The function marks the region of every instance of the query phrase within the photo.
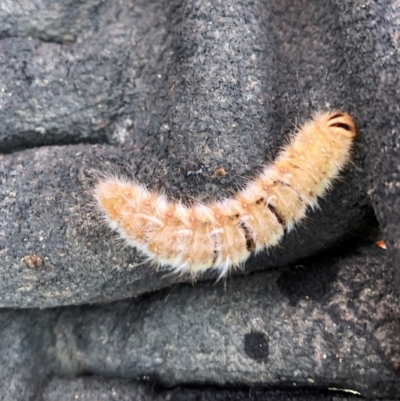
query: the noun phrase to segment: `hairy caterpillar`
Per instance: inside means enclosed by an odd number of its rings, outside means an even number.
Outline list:
[[[356,134],[356,129],[350,115],[340,112],[316,114],[312,120],[305,123],[278,156],[273,164],[264,166],[262,173],[232,198],[205,204],[185,205],[180,202],[172,203],[163,195],[148,190],[141,184],[116,177],[100,180],[94,188],[94,198],[111,228],[117,231],[128,244],[135,247],[160,266],[169,266],[174,272],[182,273],[188,272],[194,277],[200,272],[210,268],[218,269],[221,277],[225,276],[230,268],[242,265],[253,251],[257,253],[278,243],[284,234],[284,230],[291,230],[295,223],[304,218],[307,207],[316,205],[317,198],[323,195],[348,161],[353,139]]]

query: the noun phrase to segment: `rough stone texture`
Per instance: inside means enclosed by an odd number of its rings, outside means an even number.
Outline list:
[[[50,42],[67,43],[76,41],[78,37],[84,35],[86,31],[96,28],[97,18],[103,0],[88,0],[84,2],[77,0],[69,0],[60,2],[49,0],[16,1],[8,0],[2,0],[0,7],[0,17],[1,21],[0,34],[0,38],[30,37],[39,39],[43,41]]]
[[[55,315],[54,311],[39,312],[35,311],[25,311],[19,312],[7,310],[0,310],[0,317],[0,401],[22,401],[35,400],[46,382],[46,376],[49,371],[53,370],[52,365],[55,355],[53,326]]]
[[[81,145],[72,147],[48,147],[0,156],[0,170],[6,172],[1,181],[0,191],[2,216],[0,223],[1,258],[0,275],[0,305],[4,307],[43,307],[118,299],[154,290],[183,279],[156,272],[152,266],[141,264],[141,259],[133,248],[123,248],[114,241],[114,236],[96,217],[95,213],[87,204],[90,200],[84,189],[87,184],[87,170],[94,160],[106,154],[109,159],[115,155],[114,150],[91,148]],[[371,210],[366,203],[365,197],[360,191],[350,198],[344,194],[352,192],[351,182],[338,185],[334,194],[321,204],[321,210],[317,212],[302,226],[288,235],[280,248],[249,261],[249,269],[261,269],[285,264],[319,251],[340,240],[349,239],[357,230],[366,236],[374,227],[369,216]],[[336,205],[340,205],[344,217],[338,217]],[[36,264],[31,261],[35,258]]]
[[[399,301],[394,291],[394,278],[400,288],[400,154],[399,1],[280,0],[243,2],[238,0],[67,0],[2,0],[0,8],[0,306],[18,308],[59,306],[48,310],[0,310],[0,400],[70,400],[78,394],[90,399],[165,400],[264,399],[263,389],[248,396],[232,386],[269,387],[308,387],[311,393],[269,393],[270,399],[352,399],[338,393],[320,393],[318,389],[345,388],[360,391],[365,398],[400,398]],[[318,108],[343,108],[356,118],[360,131],[351,166],[320,206],[298,230],[285,238],[280,248],[250,260],[245,271],[264,270],[293,263],[292,267],[230,277],[225,286],[204,282],[193,287],[175,283],[185,278],[167,277],[141,262],[135,250],[115,245],[114,236],[96,219],[87,192],[98,171],[124,172],[155,188],[163,188],[172,197],[209,199],[229,195],[231,190],[242,186],[261,164],[272,160],[293,126]],[[360,239],[379,235],[373,206],[388,245],[388,255],[373,246],[357,248]],[[174,388],[157,392],[138,379]],[[229,174],[217,180],[211,176],[217,167],[224,167]],[[131,298],[106,305],[59,307]],[[181,386],[198,385],[197,390]]]
[[[70,401],[74,400],[103,401],[170,401],[172,400],[170,391],[155,392],[150,384],[142,384],[135,382],[123,380],[110,380],[99,378],[65,379],[60,379],[56,378],[51,381],[45,389],[43,393],[43,401]]]
[[[229,390],[211,389],[206,391],[198,389],[176,389],[172,394],[171,401],[228,401],[232,400],[239,401],[266,401],[327,401],[356,401],[358,398],[331,391],[323,392],[319,391],[317,392],[303,389],[301,390],[268,390],[253,388],[248,389],[238,390]]]
[[[16,37],[5,37],[1,42],[3,58],[0,64],[0,122],[0,148],[8,152],[21,148],[35,147],[0,157],[1,182],[0,199],[2,218],[0,225],[0,305],[6,307],[44,307],[119,299],[164,287],[183,278],[166,278],[147,265],[135,266],[142,262],[135,250],[115,246],[112,235],[94,216],[85,191],[93,181],[94,171],[124,171],[155,188],[162,187],[173,197],[219,197],[244,184],[245,177],[254,174],[263,161],[271,160],[299,117],[309,116],[314,109],[339,106],[358,116],[349,84],[348,55],[341,46],[342,34],[338,7],[328,2],[264,2],[215,1],[211,4],[199,1],[110,2],[79,4],[74,12],[90,18],[90,22],[70,25],[70,34],[77,39],[66,44],[49,31],[44,41],[47,14],[63,16],[68,3],[40,11],[40,1],[29,25],[22,11],[14,14]],[[282,246],[249,262],[246,270],[256,270],[285,265],[343,242],[375,235],[377,226],[366,192],[370,184],[363,172],[367,150],[363,132],[354,152],[354,165],[307,221],[284,239]],[[229,172],[221,179],[211,178],[214,169],[221,166]],[[32,24],[44,26],[31,40],[26,38]],[[204,166],[202,174],[188,176],[187,172]],[[71,142],[109,142],[105,145],[72,144]],[[41,145],[70,143],[66,146],[37,147]],[[32,258],[43,262],[30,268]],[[67,35],[65,26],[59,35]]]
[[[102,305],[65,307],[45,310],[1,311],[0,377],[8,394],[24,394],[18,399],[31,399],[45,392],[50,400],[57,392],[58,386],[68,386],[66,381],[45,384],[53,375],[67,377],[92,375],[154,382],[170,388],[184,384],[228,386],[234,385],[321,389],[347,389],[356,391],[368,398],[398,398],[400,394],[400,340],[398,336],[400,307],[394,292],[393,274],[385,269],[385,252],[372,244],[345,252],[340,256],[333,254],[307,260],[304,265],[255,273],[245,277],[235,277],[228,281],[225,289],[204,283],[194,286],[178,285],[173,288],[133,299]],[[109,393],[114,385],[100,380],[87,386],[80,380],[71,381],[70,390],[82,388],[95,392],[102,388]],[[12,383],[18,383],[18,390],[14,390]],[[125,394],[124,386],[120,385],[121,394]]]
[[[133,143],[128,138],[137,133],[147,134],[148,127],[154,125],[154,131],[159,132],[160,124],[156,121],[165,114],[164,110],[168,105],[163,94],[166,80],[156,77],[161,72],[165,78],[171,64],[169,50],[173,38],[167,30],[169,26],[177,27],[172,9],[177,6],[167,0],[160,6],[157,1],[149,2],[80,1],[72,0],[66,2],[46,0],[35,0],[22,2],[5,1],[0,6],[0,33],[3,38],[0,42],[0,119],[3,123],[0,132],[0,150],[6,152],[18,149],[50,144],[63,144],[85,142]]]
[[[198,388],[188,387],[171,390],[158,390],[153,386],[126,381],[118,380],[107,380],[95,378],[87,378],[75,380],[64,380],[56,379],[51,381],[44,394],[43,401],[68,401],[76,399],[78,400],[119,401],[233,401],[266,401],[356,401],[360,398],[346,395],[342,393],[333,391],[317,392],[310,390],[267,390],[259,388],[233,389],[221,389],[213,388],[205,390]]]
[[[396,286],[400,292],[400,76],[399,72],[400,58],[399,42],[400,32],[400,2],[396,0],[379,2],[338,2],[344,32],[346,40],[343,44],[344,51],[349,55],[348,80],[352,98],[356,106],[367,157],[365,170],[368,186],[368,193],[372,198],[376,214],[382,227],[391,257],[391,261],[396,273]]]
[[[347,388],[359,391],[366,396],[400,396],[398,319],[400,307],[396,298],[392,293],[392,274],[384,269],[385,256],[383,251],[372,245],[360,249],[346,259],[334,255],[308,262],[294,269],[279,269],[230,280],[224,288],[199,283],[196,287],[184,286],[159,292],[146,299],[123,301],[105,306],[85,306],[68,309],[58,319],[56,332],[61,333],[73,333],[73,336],[60,336],[64,352],[78,356],[74,362],[83,372],[108,376],[139,378],[144,374],[154,381],[170,386],[186,383],[228,385],[239,383],[243,385],[275,385],[287,383],[301,387],[329,383],[329,387]]]

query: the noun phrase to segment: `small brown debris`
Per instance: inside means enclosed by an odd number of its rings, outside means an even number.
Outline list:
[[[30,255],[27,255],[21,259],[31,268],[36,268],[41,266],[42,264],[43,263],[41,258],[34,254]]]
[[[223,176],[227,175],[227,171],[222,167],[217,168],[214,172],[214,173],[212,177],[215,178],[223,177]]]

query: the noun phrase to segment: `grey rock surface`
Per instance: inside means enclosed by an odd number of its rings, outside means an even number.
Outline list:
[[[106,401],[204,401],[246,401],[340,401],[356,401],[360,399],[355,396],[350,396],[343,393],[333,391],[317,392],[310,390],[271,390],[258,388],[242,389],[226,389],[210,388],[205,391],[199,388],[187,387],[170,390],[163,390],[157,389],[153,386],[130,381],[101,379],[94,377],[75,380],[68,379],[55,379],[50,382],[44,393],[43,401],[67,401],[76,399]]]
[[[143,261],[134,249],[122,249],[113,242],[114,237],[94,216],[86,191],[93,182],[97,171],[127,172],[153,188],[162,188],[172,197],[207,199],[229,195],[231,190],[244,184],[263,162],[271,160],[295,123],[316,109],[340,107],[358,116],[349,79],[347,52],[337,46],[343,41],[340,20],[340,10],[332,3],[293,2],[251,3],[215,1],[212,8],[205,2],[121,2],[104,2],[97,8],[88,3],[75,11],[91,17],[82,34],[74,24],[70,28],[77,38],[67,44],[48,35],[46,43],[40,33],[29,39],[25,35],[30,29],[22,12],[14,15],[20,29],[17,37],[6,37],[0,42],[5,56],[0,64],[1,94],[0,121],[4,122],[0,136],[0,147],[11,153],[1,156],[0,223],[0,307],[45,307],[120,299],[165,287],[183,278],[166,278],[148,265],[136,266]],[[367,152],[363,130],[353,156],[354,164],[307,221],[284,239],[280,247],[251,260],[247,265],[248,271],[286,265],[341,243],[376,234],[377,224],[366,192],[370,187],[369,178],[363,174]],[[212,178],[213,170],[222,165],[229,173],[221,179]],[[31,21],[45,19],[47,14],[38,7]],[[64,14],[66,5],[50,8],[48,12]],[[203,165],[203,174],[187,175],[188,171],[196,170]],[[81,142],[105,142],[109,145],[88,145]],[[217,276],[211,272],[203,278]]]
[[[172,394],[171,401],[184,401],[188,400],[193,401],[212,401],[216,400],[221,401],[227,401],[234,400],[240,401],[244,400],[253,401],[331,401],[356,401],[358,397],[354,396],[344,395],[343,393],[332,391],[320,391],[316,392],[308,389],[296,390],[269,390],[254,388],[237,390],[217,389],[202,390],[198,389],[182,389],[178,388]]]
[[[1,21],[0,34],[0,38],[30,37],[39,39],[46,42],[69,43],[77,40],[79,36],[84,35],[87,30],[94,29],[97,23],[96,18],[99,14],[98,9],[105,3],[101,0],[90,0],[83,2],[76,0],[69,0],[61,2],[49,0],[43,0],[21,1],[15,2],[11,0],[3,0],[0,5],[0,17]]]
[[[171,391],[163,391],[155,392],[150,384],[145,384],[132,381],[97,378],[65,379],[54,378],[48,384],[43,392],[43,401],[68,401],[72,400],[107,401],[171,401]]]
[[[0,308],[0,333],[0,400],[43,401],[73,399],[78,395],[88,399],[165,400],[263,399],[265,388],[304,388],[298,393],[269,393],[269,399],[352,399],[348,394],[318,392],[329,388],[357,390],[364,398],[400,399],[399,299],[394,287],[400,288],[400,86],[399,69],[400,5],[398,1],[278,0],[245,2],[237,0],[67,0],[0,1]],[[184,278],[167,276],[144,263],[133,248],[123,248],[97,217],[87,193],[100,171],[130,175],[174,198],[217,199],[244,185],[263,163],[272,161],[293,127],[318,109],[340,108],[349,112],[357,121],[360,133],[353,154],[353,162],[331,192],[298,230],[285,237],[280,247],[250,260],[242,272],[215,286],[206,280],[193,287]],[[371,245],[358,247],[360,240],[383,236],[388,246],[387,253]],[[229,173],[221,178],[211,178],[219,166]],[[263,387],[247,397],[237,386],[247,389]],[[200,279],[204,280],[216,277],[212,271]],[[152,383],[168,387],[156,392]]]
[[[5,172],[0,187],[2,218],[0,222],[1,259],[0,274],[0,307],[44,307],[119,299],[155,290],[186,279],[156,271],[151,265],[142,263],[141,257],[131,248],[123,248],[114,241],[115,236],[99,220],[90,204],[90,196],[85,192],[89,184],[87,172],[97,159],[105,157],[112,159],[116,152],[102,148],[79,145],[66,147],[48,147],[0,156],[0,170]],[[321,250],[341,240],[348,239],[357,232],[365,235],[374,228],[367,201],[361,192],[354,192],[350,182],[337,185],[334,195],[321,203],[321,210],[317,212],[303,225],[286,237],[280,248],[249,261],[249,269],[262,269],[286,264]],[[338,207],[345,217],[338,218]]]
[[[372,198],[375,211],[383,231],[389,249],[391,265],[395,270],[396,286],[400,292],[400,104],[400,76],[399,72],[400,58],[399,42],[400,28],[400,5],[398,1],[385,1],[366,4],[359,2],[338,2],[346,39],[342,47],[349,56],[349,83],[352,90],[352,97],[356,105],[367,158],[366,159],[365,172],[368,183],[368,193]]]
[[[0,150],[4,152],[46,145],[86,142],[93,143],[105,142],[120,144],[128,142],[133,131],[146,133],[148,125],[154,125],[158,132],[160,126],[152,116],[155,112],[163,114],[166,106],[161,88],[166,84],[156,76],[162,71],[164,77],[168,76],[170,36],[167,30],[169,24],[175,28],[174,18],[165,23],[175,4],[166,0],[161,8],[159,2],[136,2],[135,6],[129,1],[119,2],[94,0],[86,2],[73,0],[66,2],[46,0],[17,2],[7,1],[0,6],[0,34],[2,38],[0,45],[0,118],[2,125],[0,132]]]
[[[75,306],[43,310],[19,311],[5,310],[1,312],[0,375],[8,392],[11,387],[8,383],[23,383],[25,393],[18,389],[19,393],[37,395],[46,392],[50,400],[64,381],[51,384],[46,381],[54,377],[95,376],[147,381],[171,388],[185,384],[229,387],[234,385],[322,389],[345,389],[359,392],[363,397],[397,399],[400,395],[399,313],[400,309],[398,298],[394,295],[393,274],[385,268],[385,252],[372,244],[342,254],[310,259],[302,265],[254,273],[246,277],[234,277],[228,281],[225,288],[203,283],[194,286],[182,285],[133,299],[103,305]],[[111,392],[112,383],[100,380],[93,388]],[[69,389],[82,388],[84,382],[74,378]]]
[[[24,311],[20,313],[10,310],[0,310],[0,399],[6,401],[19,401],[36,400],[47,382],[47,373],[53,369],[52,362],[55,356],[53,327],[55,323],[54,319],[56,315],[53,311],[40,312],[36,311]]]
[[[181,383],[208,384],[227,386],[239,383],[250,386],[289,384],[300,387],[312,385],[356,390],[365,396],[400,397],[400,379],[398,371],[400,341],[397,336],[400,307],[393,293],[392,275],[384,269],[385,253],[373,245],[357,250],[346,258],[331,256],[290,269],[281,269],[230,279],[225,288],[200,283],[194,287],[182,286],[158,292],[146,299],[123,301],[105,306],[83,306],[78,309],[68,309],[58,319],[56,332],[61,333],[73,333],[73,336],[62,336],[64,353],[77,355],[76,365],[84,372],[98,375],[134,378],[140,378],[144,375],[167,386],[175,386]]]

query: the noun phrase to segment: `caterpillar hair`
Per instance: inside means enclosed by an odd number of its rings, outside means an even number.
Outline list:
[[[169,201],[166,196],[149,190],[139,183],[122,178],[112,177],[99,180],[94,189],[93,194],[97,205],[111,229],[118,231],[121,238],[147,256],[149,260],[162,267],[168,267],[175,273],[190,273],[193,277],[209,268],[219,269],[220,277],[226,276],[231,268],[243,265],[252,252],[258,253],[266,248],[276,246],[283,236],[285,230],[290,231],[296,223],[305,217],[306,208],[316,206],[317,198],[323,196],[349,160],[352,143],[356,133],[355,124],[348,114],[340,112],[317,113],[313,119],[304,124],[280,153],[274,163],[265,166],[260,174],[233,197],[205,204],[197,203],[191,206]]]

